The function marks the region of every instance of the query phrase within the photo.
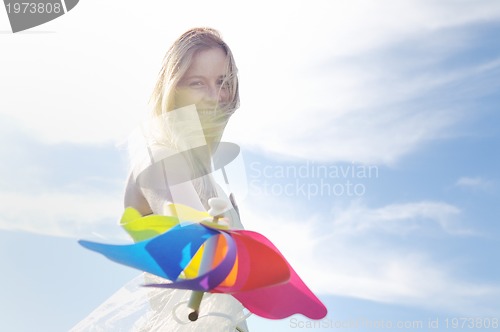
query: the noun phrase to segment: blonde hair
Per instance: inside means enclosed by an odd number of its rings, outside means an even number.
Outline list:
[[[239,89],[238,85],[237,68],[231,50],[223,40],[217,30],[210,28],[193,28],[181,35],[173,44],[167,52],[164,58],[157,82],[153,91],[150,101],[152,108],[153,115],[158,116],[173,110],[175,103],[174,97],[177,85],[189,68],[195,54],[200,51],[212,48],[219,48],[223,50],[227,57],[227,73],[224,79],[223,85],[228,89],[229,95],[229,101],[225,107],[224,111],[231,114],[239,107]]]
[[[239,106],[239,86],[236,65],[231,50],[223,40],[217,30],[209,28],[194,28],[184,33],[174,42],[165,55],[157,81],[150,100],[151,110],[151,118],[147,129],[146,138],[149,144],[158,144],[172,148],[183,154],[191,169],[192,181],[202,203],[206,208],[208,199],[212,197],[217,197],[217,188],[211,176],[212,166],[210,162],[210,154],[214,153],[229,118]],[[174,113],[176,89],[178,84],[190,67],[194,57],[198,52],[214,48],[219,48],[223,50],[226,56],[226,72],[221,86],[228,94],[228,98],[223,105],[217,105],[214,110],[197,110],[196,117],[186,118],[183,114],[189,114],[184,111]],[[200,132],[209,147],[208,154],[198,149],[193,149],[192,142],[199,142]],[[199,130],[201,124],[202,131]]]

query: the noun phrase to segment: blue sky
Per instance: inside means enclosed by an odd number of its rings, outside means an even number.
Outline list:
[[[228,127],[225,139],[241,145],[244,168],[229,174],[247,228],[263,233],[279,247],[302,277],[330,309],[324,326],[312,330],[332,330],[336,324],[355,320],[392,322],[395,327],[376,330],[405,330],[397,323],[440,321],[437,330],[447,330],[445,323],[456,317],[500,318],[499,218],[500,120],[500,43],[496,37],[500,24],[500,5],[494,1],[321,1],[312,6],[300,1],[245,4],[234,16],[225,11],[230,2],[177,4],[149,3],[147,7],[117,0],[101,4],[83,1],[65,16],[24,33],[11,34],[6,14],[0,10],[0,152],[3,156],[0,165],[0,261],[4,267],[0,277],[0,313],[7,331],[66,331],[138,273],[80,248],[75,241],[82,238],[114,242],[127,239],[116,224],[122,210],[122,194],[127,172],[127,159],[124,143],[147,110],[145,106],[168,44],[189,27],[208,25],[219,29],[233,50],[240,72],[242,105]],[[248,324],[255,330],[291,331],[307,321],[298,315],[295,320],[267,321],[253,316]],[[300,171],[297,178],[280,176],[283,171]],[[376,173],[364,176],[357,171],[371,167]],[[374,328],[359,326],[346,330],[369,331]],[[359,190],[349,195],[348,186]],[[329,173],[312,174],[326,168]]]

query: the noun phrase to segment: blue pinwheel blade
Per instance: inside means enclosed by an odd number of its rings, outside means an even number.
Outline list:
[[[167,232],[151,239],[133,244],[127,245],[112,245],[86,241],[79,241],[80,244],[86,248],[102,254],[112,261],[171,280],[176,280],[179,274],[183,271],[197,251],[206,240],[211,237],[220,233],[216,230],[210,229],[197,224],[190,224],[188,225],[179,225],[171,229]]]
[[[109,259],[118,263],[147,272],[168,279],[170,279],[163,270],[149,254],[145,248],[145,243],[142,242],[131,245],[115,245],[105,244],[82,240],[80,240],[79,244],[88,249],[102,254]]]

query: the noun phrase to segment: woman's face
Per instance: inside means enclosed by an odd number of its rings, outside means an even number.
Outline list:
[[[198,111],[205,110],[211,110],[224,107],[228,101],[229,95],[228,89],[224,84],[224,79],[226,75],[227,65],[225,52],[220,48],[212,48],[199,51],[194,55],[190,67],[178,83],[175,94],[175,109],[193,104],[195,104]]]

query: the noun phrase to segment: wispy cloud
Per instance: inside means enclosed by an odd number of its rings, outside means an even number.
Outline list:
[[[75,238],[91,238],[102,237],[107,239],[112,238],[116,240],[128,239],[119,228],[118,221],[123,209],[122,199],[117,195],[100,192],[91,192],[75,193],[71,191],[66,192],[49,190],[45,192],[36,194],[8,192],[0,192],[0,229],[12,231],[22,231],[53,236],[59,236]]]
[[[300,43],[308,45],[297,52],[293,49],[297,44],[283,45],[277,41],[284,49],[278,51],[286,66],[275,55],[270,61],[266,52],[261,62],[262,70],[247,74],[246,79],[251,79],[243,91],[245,97],[241,112],[235,116],[235,126],[229,128],[231,138],[260,150],[288,157],[327,161],[357,161],[369,163],[392,164],[432,141],[457,134],[454,128],[472,115],[470,106],[474,100],[494,91],[487,86],[499,86],[499,81],[492,82],[488,70],[498,71],[498,59],[485,57],[476,62],[466,61],[466,55],[474,51],[481,38],[480,32],[469,30],[468,26],[485,24],[498,19],[498,10],[489,12],[490,4],[466,8],[428,2],[411,2],[400,3],[389,1],[375,4],[358,2],[328,11],[323,14],[337,16],[353,13],[348,22],[341,18],[339,23],[326,24],[320,31],[307,31],[311,41],[300,40],[301,32],[292,33]],[[262,74],[273,73],[274,79],[270,89],[263,91]],[[364,15],[355,10],[361,3]],[[383,13],[399,13],[395,15],[379,15]],[[243,130],[251,126],[252,131]]]
[[[461,177],[456,181],[455,186],[464,188],[477,189],[482,189],[480,190],[488,189],[492,187],[492,182],[485,179],[481,177]]]
[[[252,197],[253,206],[260,206],[257,210],[242,210],[245,226],[258,230],[273,240],[311,287],[317,292],[368,299],[375,301],[409,305],[460,313],[479,313],[492,312],[499,309],[494,297],[500,294],[500,285],[463,280],[456,256],[449,259],[438,259],[428,241],[430,236],[445,239],[461,236],[473,236],[473,232],[465,232],[464,227],[451,222],[460,217],[460,210],[452,205],[440,202],[420,202],[401,204],[393,204],[372,209],[359,204],[353,204],[342,209],[334,209],[330,215],[310,215],[295,204],[289,206],[281,200],[265,199]]]
[[[94,237],[103,234],[107,236],[120,238],[121,233],[117,225],[123,209],[122,192],[125,181],[125,165],[121,164],[118,150],[111,146],[101,145],[66,144],[43,144],[34,137],[19,129],[15,123],[3,121],[0,124],[0,153],[3,157],[0,167],[0,230],[21,231],[50,235],[76,238],[83,237]]]
[[[398,235],[405,235],[412,232],[418,232],[437,224],[441,230],[449,234],[458,235],[477,235],[477,233],[460,225],[460,209],[453,205],[447,203],[430,201],[395,204],[391,204],[377,208],[368,208],[355,201],[347,207],[336,207],[333,211],[334,226],[335,232],[347,234],[356,234],[367,233],[373,231],[381,231]]]

